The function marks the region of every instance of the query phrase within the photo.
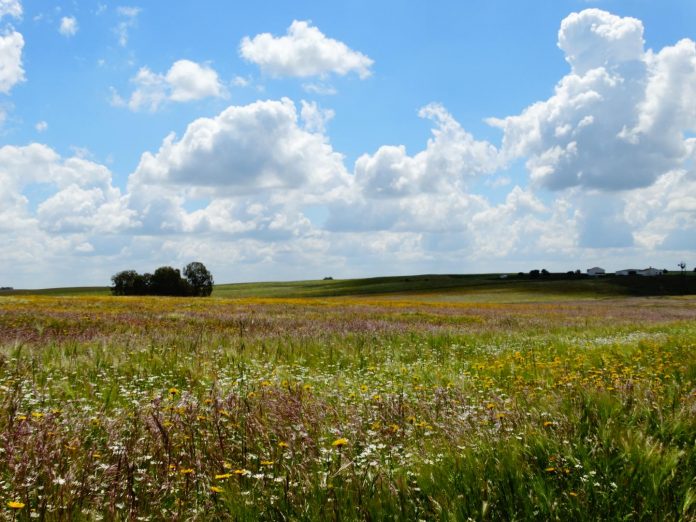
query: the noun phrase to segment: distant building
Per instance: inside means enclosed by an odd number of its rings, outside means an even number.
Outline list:
[[[617,271],[615,274],[621,276],[636,275],[652,277],[662,275],[663,271],[652,267],[644,269],[625,269]]]
[[[590,276],[596,276],[605,275],[606,273],[604,269],[600,267],[592,267],[594,268],[587,269],[587,274]]]

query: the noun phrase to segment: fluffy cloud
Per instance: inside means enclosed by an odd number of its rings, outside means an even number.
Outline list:
[[[135,214],[127,208],[127,200],[112,184],[112,175],[106,167],[77,157],[63,159],[49,146],[34,143],[24,147],[6,146],[0,148],[0,199],[6,219],[11,215],[14,222],[35,222],[39,228],[54,232],[87,232],[111,233],[131,226]],[[51,195],[38,204],[37,216],[31,215],[28,208],[29,199],[23,193],[32,188]]]
[[[173,101],[183,102],[200,99],[206,97],[218,97],[222,95],[223,89],[216,72],[210,67],[187,60],[179,60],[173,64],[166,76],[166,81],[171,89],[171,95],[168,97]]]
[[[639,20],[614,16],[596,8],[569,15],[563,22],[559,34],[559,45],[573,70],[559,82],[552,97],[529,106],[519,115],[488,121],[504,131],[503,152],[508,159],[526,158],[533,183],[555,190],[578,186],[588,189],[623,190],[649,186],[661,175],[682,165],[687,153],[683,133],[693,130],[696,112],[696,46],[689,39],[655,53],[643,49],[643,26]]]
[[[7,145],[0,148],[0,175],[3,181],[2,185],[14,189],[20,189],[31,183],[49,184],[62,189],[74,184],[84,187],[92,187],[109,188],[111,183],[111,174],[107,168],[102,165],[77,157],[62,159],[59,154],[46,145],[35,143],[22,147]]]
[[[146,67],[141,68],[131,81],[135,84],[136,88],[127,101],[121,98],[118,94],[114,94],[113,103],[119,106],[127,106],[134,111],[144,109],[155,111],[166,101],[185,102],[197,100],[208,97],[220,97],[226,94],[216,72],[211,67],[188,60],[179,60],[173,64],[166,74],[156,74]]]
[[[289,98],[276,101],[261,101],[244,106],[231,106],[214,118],[202,118],[190,123],[180,140],[172,134],[165,138],[157,153],[144,152],[136,170],[129,178],[130,208],[137,210],[143,234],[194,233],[225,239],[249,237],[255,240],[280,241],[311,235],[313,226],[302,210],[307,205],[323,204],[342,196],[352,181],[343,164],[343,157],[334,151],[323,132],[326,121],[333,115],[314,104],[303,102],[300,112]],[[188,211],[188,202],[197,202],[198,210]]]
[[[38,207],[37,215],[40,225],[43,229],[53,233],[99,232],[101,234],[112,234],[130,228],[133,224],[134,212],[128,209],[126,199],[122,197],[118,189],[111,187],[105,189],[96,187],[90,188],[83,188],[76,184],[72,184],[56,193],[41,203]]]
[[[21,82],[25,79],[22,64],[22,52],[24,45],[24,37],[18,32],[12,31],[0,36],[0,92],[7,94],[15,85]]]
[[[63,17],[60,23],[59,30],[60,34],[66,37],[70,37],[75,35],[78,30],[78,25],[77,21],[75,17],[69,16],[71,17]]]
[[[258,65],[264,72],[276,77],[288,76],[297,77],[323,76],[332,73],[342,76],[355,71],[361,79],[368,77],[371,73],[372,60],[362,53],[352,50],[342,42],[327,37],[317,28],[305,21],[293,21],[285,36],[275,37],[269,33],[259,34],[252,38],[244,37],[240,46],[240,53],[243,58]]]
[[[684,171],[672,171],[660,177],[653,186],[627,194],[623,217],[626,222],[630,224],[635,243],[641,247],[649,249],[663,248],[668,249],[680,248],[692,250],[696,249],[696,173]]]
[[[496,148],[488,142],[476,140],[460,126],[458,122],[440,105],[432,104],[420,109],[419,116],[434,121],[433,137],[428,141],[426,149],[413,156],[408,156],[404,146],[383,146],[373,155],[363,155],[356,161],[355,172],[357,182],[369,197],[386,198],[426,193],[447,193],[462,186],[469,178],[483,173],[492,172],[498,165]]]
[[[486,204],[486,207],[470,216],[467,222],[472,238],[472,250],[469,256],[473,259],[489,259],[503,257],[514,254],[520,257],[536,257],[542,251],[544,257],[559,253],[567,255],[573,251],[577,244],[576,221],[577,217],[568,201],[559,198],[550,208],[546,206],[530,191],[516,186],[507,195],[504,202],[497,205]]]
[[[304,123],[304,128],[309,132],[314,132],[324,134],[326,125],[335,115],[334,111],[329,109],[323,109],[315,102],[307,102],[303,100],[301,103],[301,118]]]
[[[106,167],[78,157],[63,158],[47,145],[33,143],[24,147],[8,146],[0,147],[0,237],[3,247],[0,251],[0,278],[4,284],[32,288],[63,284],[105,284],[110,274],[121,268],[124,258],[110,264],[133,239],[124,235],[137,226],[136,215],[128,208],[127,199],[112,183],[111,174]]]
[[[209,235],[228,238],[250,238],[269,242],[274,241],[283,241],[309,237],[313,234],[312,224],[309,219],[291,205],[262,202],[262,197],[256,200],[246,201],[236,198],[219,198],[211,202],[206,208],[189,213],[182,212],[180,225],[182,232]]]
[[[0,18],[7,16],[11,16],[15,18],[20,18],[23,12],[21,2],[18,0],[0,0]]]
[[[684,38],[674,46],[665,47],[657,54],[650,52],[646,55],[648,73],[644,96],[638,107],[638,124],[626,134],[626,138],[638,145],[644,143],[646,139],[661,139],[662,145],[670,155],[682,156],[685,151],[684,131],[696,132],[696,42]]]
[[[325,136],[316,130],[317,122],[313,119],[309,123],[309,129],[300,125],[296,108],[291,100],[285,98],[279,101],[261,101],[245,106],[231,106],[214,118],[201,118],[191,123],[179,141],[173,133],[167,137],[157,153],[144,153],[132,179],[133,183],[162,184],[207,188],[212,192],[243,194],[261,190],[277,190],[300,189],[309,192],[321,192],[345,178],[341,155],[333,151]],[[315,106],[309,111],[316,112]]]
[[[612,68],[623,63],[639,61],[643,59],[643,26],[640,20],[628,17],[622,18],[598,9],[588,9],[578,13],[573,13],[562,21],[558,36],[558,46],[564,53],[575,74],[582,75],[592,69],[599,68]]]

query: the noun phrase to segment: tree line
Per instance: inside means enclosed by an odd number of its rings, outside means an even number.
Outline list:
[[[173,296],[211,296],[214,282],[212,274],[208,271],[204,264],[199,262],[191,262],[183,268],[183,277],[179,269],[168,266],[159,267],[152,274],[148,273],[140,274],[134,270],[124,270],[112,276],[112,282],[111,291],[113,295],[150,295]]]

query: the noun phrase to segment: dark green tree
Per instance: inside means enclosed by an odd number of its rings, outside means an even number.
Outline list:
[[[126,270],[118,273],[111,277],[112,283],[111,290],[113,295],[150,295],[173,296],[209,296],[212,292],[214,282],[212,275],[201,262],[191,262],[184,269],[185,278],[182,278],[180,270],[167,266],[157,268],[154,273],[139,274],[133,270]]]
[[[210,296],[212,292],[214,283],[213,277],[202,262],[192,262],[184,267],[183,274],[188,284],[192,289],[194,295],[199,296]]]
[[[113,295],[142,295],[148,293],[147,283],[144,277],[133,270],[124,270],[112,276],[111,280],[112,282],[111,291]]]
[[[151,278],[150,289],[150,293],[154,295],[179,296],[191,295],[193,293],[192,289],[182,277],[179,270],[169,266],[164,266],[156,269]]]

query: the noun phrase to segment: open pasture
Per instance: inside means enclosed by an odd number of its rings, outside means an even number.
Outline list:
[[[267,299],[210,299],[13,296],[0,298],[0,508],[5,519],[86,520],[355,520],[562,520],[696,520],[696,300],[692,298],[615,298],[603,300],[553,300],[530,303],[452,302],[444,293],[442,299],[367,297]]]

